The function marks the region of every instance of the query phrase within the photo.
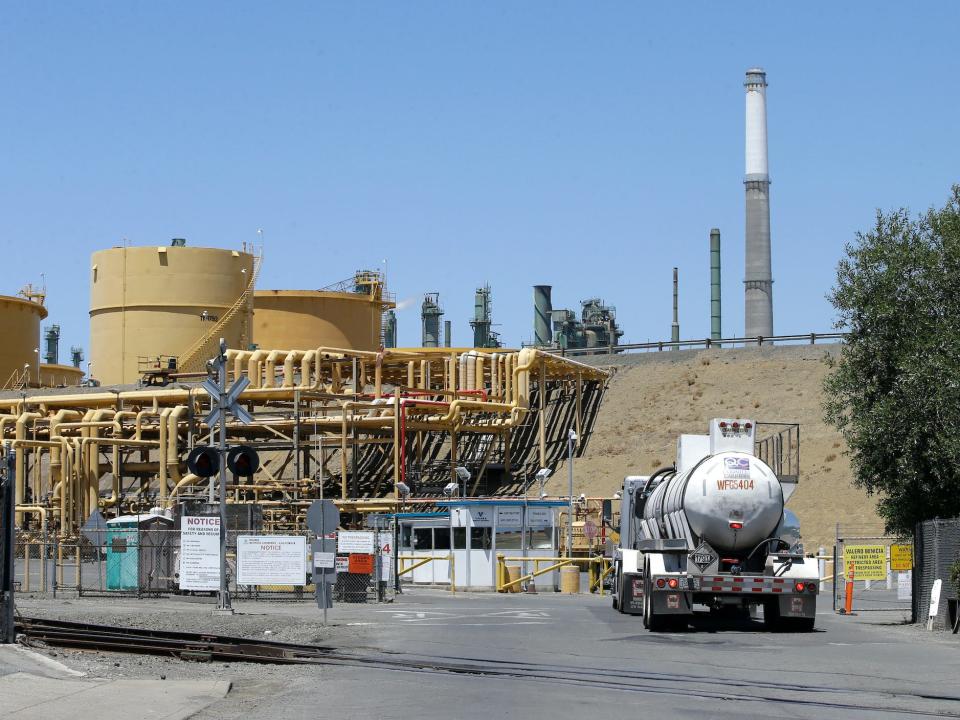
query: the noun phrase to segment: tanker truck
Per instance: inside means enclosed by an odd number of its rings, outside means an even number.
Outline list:
[[[819,580],[817,560],[804,557],[796,517],[783,506],[796,485],[796,475],[781,481],[769,465],[755,455],[755,423],[750,419],[715,419],[710,422],[708,435],[680,435],[676,463],[645,476],[627,476],[621,491],[620,540],[614,552],[613,605],[621,613],[642,614],[644,626],[652,631],[685,628],[696,609],[719,615],[763,615],[764,625],[771,630],[810,631],[814,628]]]

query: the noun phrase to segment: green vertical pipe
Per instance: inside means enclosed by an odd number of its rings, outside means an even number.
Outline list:
[[[711,340],[721,340],[721,270],[720,247],[720,230],[714,227],[710,232],[710,259],[711,281]]]
[[[678,309],[678,268],[674,266],[673,271],[673,319],[671,327],[671,341],[678,344],[680,337],[679,332]],[[670,349],[678,351],[679,346],[675,345]]]

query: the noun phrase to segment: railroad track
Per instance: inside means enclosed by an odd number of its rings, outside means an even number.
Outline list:
[[[343,653],[328,646],[300,645],[217,635],[106,626],[47,619],[20,617],[16,629],[30,641],[42,641],[50,645],[90,650],[166,655],[194,661],[223,661],[313,665],[334,665],[409,672],[439,672],[507,680],[534,681],[632,693],[689,697],[720,701],[772,702],[801,708],[849,712],[872,712],[880,717],[885,714],[960,718],[960,695],[933,696],[918,692],[899,692],[831,685],[810,685],[778,680],[727,679],[717,688],[716,678],[701,675],[645,670],[620,671],[615,669],[447,656],[431,657],[379,650],[367,655]],[[908,705],[919,702],[927,707],[913,709]]]
[[[184,659],[205,661],[218,660],[288,664],[299,664],[318,661],[331,651],[326,647],[254,640],[228,636],[105,626],[39,618],[21,617],[16,624],[17,631],[30,640],[42,641],[50,645],[76,648],[177,656]]]

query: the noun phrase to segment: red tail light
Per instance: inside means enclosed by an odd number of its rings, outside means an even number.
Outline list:
[[[749,430],[752,428],[752,424],[748,422],[744,424],[745,429]]]
[[[802,582],[796,582],[795,584],[795,588],[796,592],[802,592],[806,589],[806,585],[805,583],[801,581]]]
[[[656,584],[658,588],[664,588],[666,584],[665,580],[662,578],[660,578],[656,580]]]
[[[729,525],[731,529],[738,530],[742,529],[744,523],[731,521]]]
[[[678,586],[678,582],[676,578],[670,578],[667,583],[670,588],[675,590]]]
[[[817,589],[815,583],[810,582],[806,584],[806,590],[811,593],[815,593]]]
[[[720,429],[721,428],[725,428],[727,427],[727,423],[723,421],[722,420],[719,424]]]

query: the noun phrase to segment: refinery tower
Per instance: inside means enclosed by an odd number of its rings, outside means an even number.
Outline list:
[[[745,337],[773,337],[773,315],[769,191],[770,181],[768,171],[766,105],[766,72],[758,67],[746,71],[745,176],[744,181],[746,196],[745,251]]]

